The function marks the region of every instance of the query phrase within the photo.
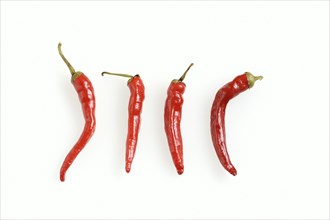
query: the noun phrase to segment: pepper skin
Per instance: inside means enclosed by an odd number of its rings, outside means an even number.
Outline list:
[[[182,82],[186,74],[189,70],[193,64],[192,62],[183,75],[181,76],[179,80],[172,80],[172,81],[167,91],[167,98],[165,103],[164,116],[165,134],[166,132],[167,139],[173,162],[177,170],[177,172],[180,176],[184,171],[183,150],[183,145],[182,140],[180,124],[181,124],[181,120],[182,106],[184,101],[183,96],[185,89],[186,85]]]
[[[128,109],[128,130],[126,142],[126,163],[125,168],[127,173],[129,173],[131,169],[131,165],[134,157],[138,140],[138,135],[140,126],[143,103],[145,96],[145,90],[143,82],[139,75],[135,75],[132,79],[128,84],[129,89],[131,94],[130,97]]]
[[[65,175],[67,171],[73,162],[80,152],[86,145],[94,133],[96,125],[95,112],[95,100],[94,89],[90,80],[81,72],[76,72],[69,62],[66,59],[62,53],[61,48],[61,43],[59,43],[58,48],[60,55],[69,68],[72,75],[71,81],[77,93],[81,103],[82,108],[85,121],[85,125],[82,133],[80,137],[76,143],[67,155],[62,165],[60,172],[60,179],[62,182],[65,181]]]
[[[145,98],[145,88],[142,80],[139,75],[132,76],[127,74],[119,74],[115,73],[103,72],[102,75],[107,74],[112,75],[116,75],[130,78],[127,84],[130,90],[130,96],[128,108],[128,129],[126,143],[125,167],[126,172],[129,173],[131,169],[132,163],[134,158],[138,140],[138,136],[141,120],[141,116],[144,98]]]
[[[211,132],[212,140],[215,150],[220,161],[223,167],[230,173],[234,176],[236,176],[237,172],[235,168],[232,164],[229,157],[226,144],[225,119],[225,115],[227,103],[233,98],[242,92],[243,92],[249,88],[252,88],[256,80],[260,80],[264,77],[260,76],[253,76],[251,73],[247,72],[238,76],[232,81],[223,86],[217,93],[214,100],[211,111]]]

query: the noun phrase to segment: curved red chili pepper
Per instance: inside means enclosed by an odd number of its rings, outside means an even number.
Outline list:
[[[225,120],[225,114],[227,103],[233,98],[242,92],[248,89],[248,88],[252,88],[256,80],[260,80],[264,77],[260,76],[253,76],[251,73],[247,72],[238,76],[232,81],[223,86],[217,93],[214,100],[211,111],[211,134],[214,147],[218,157],[221,163],[226,170],[233,175],[237,175],[237,171],[231,162],[227,150],[226,143]]]
[[[59,43],[58,48],[60,55],[69,68],[72,75],[71,81],[74,87],[78,94],[82,107],[84,117],[85,121],[85,125],[82,133],[80,137],[76,143],[70,151],[66,157],[62,165],[60,172],[60,180],[65,182],[65,176],[66,172],[80,152],[85,146],[88,142],[92,136],[95,130],[96,125],[95,112],[95,100],[94,89],[90,80],[81,72],[76,72],[74,69],[64,56],[61,50],[61,43]]]
[[[125,169],[128,174],[130,172],[136,149],[138,140],[138,135],[140,126],[143,103],[145,96],[145,90],[143,82],[139,75],[131,76],[133,75],[104,72],[103,71],[102,76],[105,74],[116,75],[130,78],[127,84],[130,90],[130,96],[128,110],[128,129],[126,143],[126,154],[125,161],[126,159]]]
[[[185,83],[181,82],[184,80],[185,76],[193,64],[193,62],[178,80],[172,80],[172,81],[167,91],[167,98],[165,103],[164,116],[164,120],[165,130],[172,158],[173,161],[179,175],[180,175],[184,172],[183,151],[183,146],[180,125],[181,121],[181,117],[182,107],[184,101],[183,96],[185,89]]]

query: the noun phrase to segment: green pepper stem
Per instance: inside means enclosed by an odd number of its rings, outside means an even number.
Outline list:
[[[194,64],[195,63],[191,63],[183,74],[178,80],[180,82],[182,82],[184,79],[187,73]]]
[[[61,48],[62,44],[60,42],[58,45],[58,50],[61,57],[68,67],[72,75],[74,75],[76,72],[72,65],[70,63],[65,57],[62,52]]]
[[[113,75],[124,77],[131,78],[133,78],[133,76],[128,74],[116,73],[106,72],[102,72],[101,75],[104,76],[104,74]]]
[[[247,77],[249,86],[249,88],[252,88],[253,87],[255,82],[258,80],[262,80],[263,78],[263,76],[255,76],[250,73],[251,72],[246,72]]]

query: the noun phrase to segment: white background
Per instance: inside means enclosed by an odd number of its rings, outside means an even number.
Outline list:
[[[329,218],[329,2],[260,2],[200,2],[43,2],[1,2],[1,219],[53,219],[160,218],[221,218],[252,219],[289,218],[310,219]],[[233,163],[239,172],[234,178],[220,165],[211,141],[209,123],[211,105],[215,94],[220,87],[245,71],[264,76],[264,80],[256,83],[254,88],[239,95],[228,105],[226,118],[228,150]],[[94,136],[68,171],[66,182],[59,182],[59,171],[63,160],[79,136],[84,123],[78,97],[70,81],[70,73],[58,54],[57,45],[60,40],[63,44],[62,49],[75,68],[84,72],[94,84],[97,106],[96,112],[97,126]],[[181,126],[184,144],[185,173],[181,176],[177,175],[171,159],[163,127],[163,111],[167,88],[171,80],[179,77],[191,62],[195,63],[185,80],[187,86]],[[100,76],[101,71],[107,71],[140,74],[145,83],[146,93],[138,146],[131,173],[127,175],[124,169],[125,146],[129,92],[124,78]]]

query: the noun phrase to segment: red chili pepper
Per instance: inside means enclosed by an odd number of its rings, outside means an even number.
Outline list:
[[[182,107],[184,101],[183,96],[185,89],[186,85],[182,82],[184,79],[187,73],[193,64],[192,62],[184,73],[178,80],[174,79],[171,83],[167,91],[167,96],[164,113],[164,118],[165,130],[172,158],[173,161],[179,175],[180,175],[184,172],[183,151],[183,146],[180,125],[181,121],[181,117]]]
[[[71,81],[74,87],[78,94],[82,107],[84,117],[85,121],[85,125],[82,133],[76,144],[75,144],[66,157],[62,165],[60,173],[60,180],[65,182],[65,176],[66,172],[80,152],[85,146],[92,136],[95,130],[96,125],[95,114],[95,101],[94,90],[91,81],[81,72],[76,72],[72,66],[64,56],[61,50],[61,42],[58,45],[58,50],[60,55],[68,67],[70,71],[72,76]]]
[[[252,88],[256,80],[260,80],[264,77],[260,76],[253,76],[251,73],[247,72],[238,76],[232,81],[223,86],[217,93],[214,100],[211,111],[211,134],[214,147],[218,157],[221,163],[226,170],[233,175],[237,175],[237,171],[231,162],[227,150],[226,143],[225,120],[225,114],[227,103],[233,98],[242,92],[248,89],[248,88]]]
[[[145,96],[145,90],[143,82],[139,75],[131,76],[133,75],[106,72],[102,72],[102,76],[105,74],[121,76],[130,78],[127,83],[130,90],[131,95],[130,96],[128,110],[128,130],[126,142],[126,158],[125,156],[126,163],[125,168],[127,173],[130,172],[137,145],[138,139],[138,135],[140,126],[143,103]]]

